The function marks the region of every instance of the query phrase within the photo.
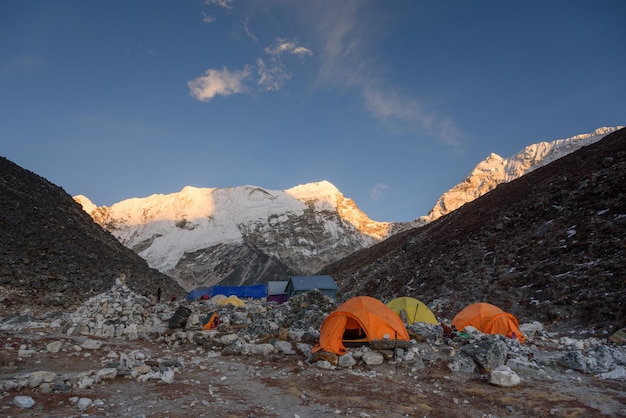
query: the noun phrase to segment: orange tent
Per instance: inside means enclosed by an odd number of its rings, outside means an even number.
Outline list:
[[[320,342],[312,351],[316,352],[322,350],[342,355],[347,351],[343,342],[354,341],[366,342],[383,339],[409,341],[409,335],[400,317],[383,303],[369,296],[358,296],[345,302],[329,315],[322,324],[320,334]]]
[[[519,329],[519,324],[517,318],[513,315],[502,310],[496,306],[488,303],[476,303],[467,306],[456,315],[452,321],[452,325],[459,330],[463,330],[467,325],[472,326],[482,332],[488,334],[501,334],[513,339],[514,332],[516,337],[522,344],[525,340],[525,337]]]

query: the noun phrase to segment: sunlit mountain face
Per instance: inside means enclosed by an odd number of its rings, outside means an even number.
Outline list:
[[[349,255],[378,243],[399,232],[426,225],[495,189],[499,185],[516,179],[587,145],[593,144],[620,127],[598,129],[591,133],[527,146],[513,156],[505,158],[492,154],[478,164],[463,181],[442,195],[428,214],[416,217],[413,222],[401,223],[374,221],[359,209],[356,202],[346,197],[330,182],[324,181],[301,185],[285,190],[271,190],[249,185],[229,188],[209,188],[185,187],[179,192],[124,200],[109,207],[98,207],[85,196],[74,197],[94,221],[147,261],[150,266],[174,278],[187,290],[219,283],[228,285],[254,284],[271,280],[285,280],[289,275],[313,274],[324,267]]]

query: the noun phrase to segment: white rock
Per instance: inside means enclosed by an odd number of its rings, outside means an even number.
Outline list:
[[[102,345],[102,342],[98,340],[89,339],[82,343],[80,347],[83,349],[88,349],[92,350],[96,349],[100,349]]]
[[[519,326],[520,331],[526,336],[529,341],[535,338],[535,336],[543,331],[543,326],[539,321],[535,321],[531,323],[524,323]]]
[[[492,370],[491,370],[488,376],[488,382],[494,385],[504,387],[510,387],[515,386],[520,383],[521,380],[519,376],[506,365],[502,365]]]
[[[55,341],[47,344],[46,348],[48,352],[53,353],[58,353],[60,350],[62,346],[63,342],[61,341]]]
[[[338,358],[338,366],[344,368],[350,368],[357,364],[356,363],[357,361],[350,354],[346,354],[341,356]]]
[[[626,379],[626,370],[625,368],[621,366],[617,366],[615,369],[609,372],[599,374],[597,377],[603,379],[618,380],[622,380]]]
[[[287,355],[290,355],[295,354],[295,349],[294,351],[292,345],[290,341],[277,340],[274,345],[277,351]]]
[[[95,382],[95,381],[93,378],[89,377],[85,377],[79,382],[78,386],[80,389],[84,389],[92,387]]]
[[[261,355],[266,356],[274,352],[274,347],[272,344],[266,343],[264,344],[259,344],[253,345],[251,346],[251,350],[252,354]]]
[[[18,351],[18,357],[30,357],[36,354],[37,354],[37,352],[36,350],[28,349],[21,349],[21,347]]]
[[[57,374],[53,372],[47,371],[35,371],[37,372],[33,372],[30,374],[31,378],[40,377],[41,377],[43,382],[49,383],[53,381],[56,378]]]
[[[116,378],[117,374],[117,369],[115,368],[104,368],[99,370],[98,369],[97,376],[102,380],[112,380]]]
[[[166,370],[166,371],[162,373],[161,380],[166,383],[172,383],[174,380],[174,371],[172,370]]]
[[[32,397],[28,396],[16,396],[13,401],[14,404],[19,407],[22,408],[26,409],[32,407],[35,403],[35,402]]]
[[[228,334],[226,335],[225,335],[220,338],[220,342],[225,345],[228,345],[236,341],[239,337],[237,334]]]
[[[78,400],[77,407],[78,409],[82,411],[92,405],[93,401],[89,398],[81,398]]]
[[[334,366],[329,362],[325,360],[322,360],[315,363],[315,366],[322,369],[331,370],[335,369],[335,366]]]
[[[153,368],[148,365],[140,365],[133,368],[134,372],[135,371],[139,374],[146,374],[151,372]]]
[[[373,351],[369,351],[365,353],[364,353],[362,357],[362,360],[368,365],[378,365],[382,364],[384,360],[384,356],[381,354],[377,352]]]

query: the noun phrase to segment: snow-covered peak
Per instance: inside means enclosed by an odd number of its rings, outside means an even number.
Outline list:
[[[91,214],[97,207],[90,199],[83,195],[78,195],[73,197],[73,199],[82,206],[83,210],[89,214]]]
[[[463,181],[442,195],[428,215],[419,219],[422,224],[430,222],[491,191],[499,184],[514,180],[529,172],[546,165],[582,147],[595,143],[610,133],[623,128],[623,126],[605,127],[597,129],[593,132],[548,142],[544,141],[528,146],[509,158],[503,158],[496,154],[492,153],[477,165]]]
[[[361,242],[355,248],[371,244],[387,236],[390,223],[373,221],[358,209],[350,199],[346,199],[334,185],[326,180],[313,183],[300,185],[284,191],[266,189],[251,185],[223,188],[201,188],[186,186],[179,192],[168,194],[156,194],[142,198],[132,198],[116,203],[110,207],[96,207],[86,198],[79,199],[84,208],[94,220],[115,235],[123,244],[133,249],[149,262],[150,266],[165,272],[172,270],[183,255],[222,244],[232,244],[250,240],[247,236],[251,231],[279,229],[279,225],[307,216],[313,217],[309,222],[324,224],[324,229],[337,240],[342,239],[340,230],[349,224]]]

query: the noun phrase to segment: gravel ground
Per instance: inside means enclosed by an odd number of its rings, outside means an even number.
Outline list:
[[[448,369],[444,354],[421,370],[412,369],[410,365],[395,366],[389,363],[372,367],[361,364],[351,369],[326,370],[307,363],[303,355],[235,356],[213,356],[194,345],[173,348],[160,343],[141,341],[106,340],[100,349],[91,351],[49,353],[45,349],[47,343],[60,340],[76,343],[85,337],[70,337],[42,329],[29,331],[3,331],[0,352],[1,380],[12,378],[24,373],[43,370],[64,373],[102,369],[109,351],[124,352],[138,349],[153,358],[177,360],[182,364],[172,383],[150,380],[144,383],[121,377],[88,389],[74,389],[64,392],[44,393],[40,388],[3,391],[0,397],[0,415],[6,417],[78,417],[82,416],[111,417],[298,417],[303,418],[329,416],[366,417],[529,417],[544,416],[567,417],[626,416],[626,382],[602,380],[589,375],[566,371],[558,367],[548,368],[545,376],[522,376],[522,383],[512,388],[501,388],[489,384],[478,374],[454,373]],[[15,396],[31,396],[35,402],[34,406],[23,410],[14,404]],[[38,349],[38,354],[26,357],[18,357],[18,348],[23,345]],[[95,402],[82,412],[71,398],[88,398]]]

